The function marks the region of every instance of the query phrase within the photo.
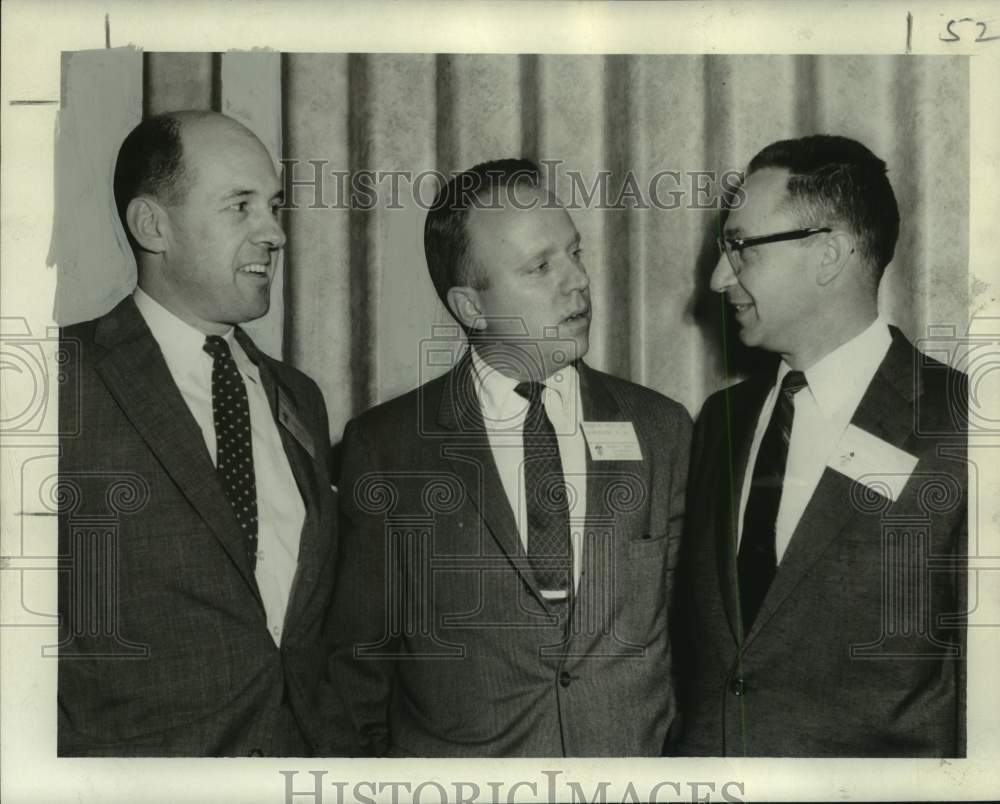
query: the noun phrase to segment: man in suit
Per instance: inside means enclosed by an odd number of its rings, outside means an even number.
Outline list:
[[[332,587],[336,510],[327,465],[329,439],[324,401],[312,379],[260,352],[238,325],[266,314],[277,256],[286,239],[278,220],[281,186],[268,151],[248,129],[222,114],[178,111],[147,119],[130,133],[118,153],[114,186],[117,208],[136,257],[139,287],[106,315],[64,329],[63,344],[74,357],[65,367],[80,394],[61,397],[63,421],[79,415],[78,433],[61,440],[60,542],[67,569],[60,581],[61,636],[58,685],[58,749],[61,756],[311,755],[325,745],[329,725],[317,716],[333,699],[321,682],[325,666],[324,625]]]
[[[877,312],[877,286],[895,248],[900,217],[884,163],[858,142],[833,135],[772,143],[754,158],[724,225],[711,286],[732,306],[743,344],[780,355],[777,369],[710,396],[695,426],[677,620],[682,732],[672,751],[686,755],[853,757],[964,755],[964,644],[966,512],[966,377],[915,350],[899,330],[886,324]]]
[[[436,197],[425,224],[425,253],[436,291],[468,335],[471,347],[446,374],[359,416],[346,427],[340,481],[342,550],[338,566],[334,673],[341,678],[361,753],[432,756],[659,755],[674,714],[667,618],[678,548],[690,430],[687,411],[656,392],[592,369],[582,360],[588,349],[592,307],[579,234],[564,207],[542,187],[536,164],[512,159],[483,163],[452,178]]]

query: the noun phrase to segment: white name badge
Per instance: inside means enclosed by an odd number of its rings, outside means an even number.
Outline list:
[[[597,461],[642,461],[642,454],[632,422],[607,422],[583,421],[582,425],[592,460]]]
[[[861,483],[896,502],[918,462],[918,458],[853,425],[848,426],[831,455],[828,466],[855,481]]]

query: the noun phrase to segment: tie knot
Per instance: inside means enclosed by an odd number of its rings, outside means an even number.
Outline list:
[[[202,349],[214,358],[214,360],[224,360],[231,357],[229,346],[225,339],[220,336],[214,335],[208,335]]]
[[[541,400],[545,387],[544,383],[530,381],[526,381],[518,384],[515,388],[516,393],[528,401],[532,405],[537,404]]]
[[[793,396],[799,391],[807,387],[808,384],[804,372],[793,370],[787,373],[783,379],[781,386],[781,391],[789,397]]]

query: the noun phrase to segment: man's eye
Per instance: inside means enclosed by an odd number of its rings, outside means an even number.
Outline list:
[[[578,247],[572,252],[572,256],[577,260],[581,260],[584,253],[584,249],[582,247]]]
[[[277,217],[281,210],[282,204],[278,202],[271,205],[271,212],[272,216]]]
[[[244,201],[233,203],[229,208],[240,212],[244,212],[247,210],[248,202]]]
[[[543,262],[535,266],[535,272],[544,272],[548,270],[549,266],[549,262]]]

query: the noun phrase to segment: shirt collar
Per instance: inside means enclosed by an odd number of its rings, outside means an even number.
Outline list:
[[[166,360],[171,368],[196,365],[191,356],[203,355],[211,361],[211,357],[203,349],[207,335],[177,316],[137,286],[133,298],[137,306]],[[231,327],[222,337],[227,343],[240,371],[257,381],[259,377],[256,367],[240,346],[235,337],[235,328]]]
[[[825,356],[804,372],[809,390],[824,417],[830,418],[848,406],[854,411],[865,389],[869,385],[891,344],[891,336],[887,323],[878,316],[869,327]],[[778,367],[777,381],[778,385],[792,368],[782,359]]]
[[[489,365],[478,353],[475,347],[470,347],[474,383],[486,421],[501,422],[512,416],[523,413],[527,408],[527,401],[515,391],[519,381],[509,377]],[[563,411],[571,409],[573,396],[578,388],[578,373],[574,365],[568,364],[545,379],[544,383],[547,389],[553,391]]]

